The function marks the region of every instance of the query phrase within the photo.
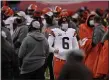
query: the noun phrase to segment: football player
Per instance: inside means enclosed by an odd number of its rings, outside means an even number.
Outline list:
[[[27,9],[26,12],[27,25],[30,25],[31,21],[32,23],[33,18],[32,18],[34,13],[37,9],[37,5],[33,4],[30,4]]]
[[[54,53],[54,60],[53,64],[54,62],[53,67],[54,71],[54,75],[56,79],[59,77],[59,74],[66,60],[67,52],[67,51],[75,49],[79,49],[78,43],[76,38],[75,31],[76,33],[75,29],[71,28],[68,27],[68,22],[66,17],[63,17],[60,22],[60,27],[58,28],[51,29],[51,31],[48,38],[49,45],[50,47],[50,51]]]
[[[3,6],[2,9],[3,16],[2,14],[2,17],[4,18],[2,18],[5,24],[5,25],[9,30],[12,36],[14,29],[14,24],[13,26],[14,20],[18,17],[14,17],[14,12],[11,8],[7,6]]]

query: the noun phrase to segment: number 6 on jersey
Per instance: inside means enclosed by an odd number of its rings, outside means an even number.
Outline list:
[[[67,37],[63,37],[62,40],[62,45],[63,49],[69,49],[69,43],[65,41],[68,41],[70,39]]]

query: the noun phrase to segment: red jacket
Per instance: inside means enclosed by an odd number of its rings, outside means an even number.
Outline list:
[[[92,45],[93,30],[93,28],[88,27],[88,24],[87,24],[89,20],[89,17],[93,15],[90,15],[88,18],[86,23],[85,24],[81,24],[79,30],[79,34],[78,32],[80,39],[80,40],[83,44],[80,43],[80,47],[84,50],[85,54],[86,55],[84,59],[84,63],[89,69],[92,73],[94,78],[95,75],[95,71],[94,70],[96,62],[96,59],[100,52],[101,46],[101,44],[97,44],[94,48]]]
[[[109,68],[109,48],[108,43],[109,43],[107,39],[104,43],[104,44],[101,50],[100,54],[98,58],[100,58],[98,60],[98,64],[96,70],[95,77],[100,77],[102,75],[108,75],[109,73],[108,74]]]

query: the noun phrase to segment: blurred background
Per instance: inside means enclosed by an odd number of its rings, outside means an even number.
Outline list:
[[[109,6],[109,1],[96,1],[82,0],[43,0],[29,1],[19,1],[21,0],[17,1],[9,1],[3,0],[2,3],[2,7],[4,5],[8,5],[15,10],[19,10],[17,9],[21,10],[25,10],[30,4],[36,4],[38,7],[38,9],[42,9],[46,7],[48,7],[61,6],[64,10],[64,8],[70,10],[74,11],[81,7],[82,6],[86,6],[91,10],[95,10],[96,8],[107,9]]]

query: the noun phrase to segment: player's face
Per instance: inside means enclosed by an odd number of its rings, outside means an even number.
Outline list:
[[[61,29],[65,31],[67,31],[68,27],[68,23],[67,22],[63,22],[65,23],[62,23],[62,25]]]

